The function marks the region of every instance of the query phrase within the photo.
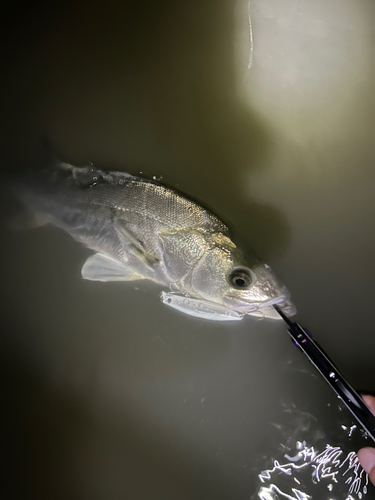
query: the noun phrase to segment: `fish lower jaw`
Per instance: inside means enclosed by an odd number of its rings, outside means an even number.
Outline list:
[[[283,308],[285,304],[289,303],[289,296],[280,296],[282,297],[277,297],[270,299],[266,301],[248,301],[241,299],[239,305],[232,308],[244,311],[250,311],[262,309],[262,308],[277,305],[281,308]]]
[[[291,301],[287,300],[288,301],[280,301],[276,302],[268,303],[268,305],[263,305],[259,307],[255,310],[249,310],[245,312],[246,315],[253,316],[263,319],[264,318],[278,320],[282,318],[273,306],[278,305],[281,310],[288,316],[292,316],[296,313],[296,309],[294,305]]]
[[[262,303],[255,303],[246,305],[236,308],[237,311],[245,315],[252,316],[260,318],[265,318],[278,320],[282,319],[273,306],[277,304],[280,308],[286,315],[291,316],[296,313],[296,309],[292,302],[289,299],[289,297],[279,297]]]

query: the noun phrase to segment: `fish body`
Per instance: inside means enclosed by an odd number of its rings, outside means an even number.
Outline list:
[[[14,190],[17,196],[34,214],[38,219],[61,228],[96,253],[88,258],[82,270],[82,276],[86,279],[106,281],[147,279],[167,287],[170,292],[163,292],[162,301],[185,313],[204,318],[221,320],[240,319],[247,314],[274,317],[272,305],[278,303],[289,314],[294,313],[294,307],[289,300],[289,292],[277,279],[269,267],[250,254],[244,254],[232,240],[227,226],[221,220],[208,210],[174,190],[157,182],[144,179],[127,173],[102,170],[91,165],[78,167],[58,161],[54,166],[27,177],[16,184]],[[261,312],[269,310],[268,315]]]

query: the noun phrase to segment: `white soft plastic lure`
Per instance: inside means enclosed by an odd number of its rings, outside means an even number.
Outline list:
[[[212,303],[208,303],[204,300],[187,297],[173,293],[161,292],[161,298],[163,303],[179,311],[202,319],[222,321],[242,320],[244,315],[236,311],[227,308],[219,304]]]

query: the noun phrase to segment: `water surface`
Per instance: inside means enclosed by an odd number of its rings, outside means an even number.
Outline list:
[[[147,176],[163,176],[163,182],[197,198],[227,222],[237,236],[267,260],[290,289],[299,312],[298,321],[307,326],[356,388],[375,390],[373,307],[375,227],[373,192],[375,174],[372,163],[374,120],[371,2],[252,1],[251,8],[254,42],[252,69],[248,71],[247,5],[228,2],[89,3],[81,1],[74,3],[55,3],[48,10],[9,8],[4,61],[2,165],[6,168],[33,163],[40,156],[41,138],[48,138],[64,159],[78,163],[88,162]],[[1,350],[6,482],[6,498],[137,499],[260,499],[261,474],[295,453],[298,440],[323,453],[327,444],[342,449],[342,459],[365,442],[357,429],[350,438],[351,418],[339,408],[333,395],[291,343],[282,324],[248,319],[236,324],[200,322],[161,305],[158,287],[145,283],[93,283],[80,280],[80,269],[90,252],[53,227],[18,234],[7,230],[6,216],[17,208],[7,195],[3,195],[3,300]],[[313,485],[310,470],[295,487],[314,498],[346,499],[350,487],[338,473],[338,484],[327,478]],[[270,479],[288,495],[297,495],[282,474]]]

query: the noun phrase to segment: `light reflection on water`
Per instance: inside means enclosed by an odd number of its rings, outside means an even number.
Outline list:
[[[272,468],[261,471],[258,476],[261,484],[257,493],[259,500],[277,500],[281,499],[296,500],[306,500],[315,498],[310,493],[313,486],[319,483],[326,485],[327,495],[324,499],[319,491],[319,500],[341,500],[341,491],[347,488],[347,495],[344,500],[362,499],[367,494],[368,476],[362,468],[354,451],[346,452],[339,446],[332,446],[328,442],[322,452],[313,446],[309,446],[306,441],[297,441],[291,454],[285,453],[282,460],[274,460]],[[347,430],[350,438],[356,429],[354,425],[349,428],[341,426],[343,430]]]

